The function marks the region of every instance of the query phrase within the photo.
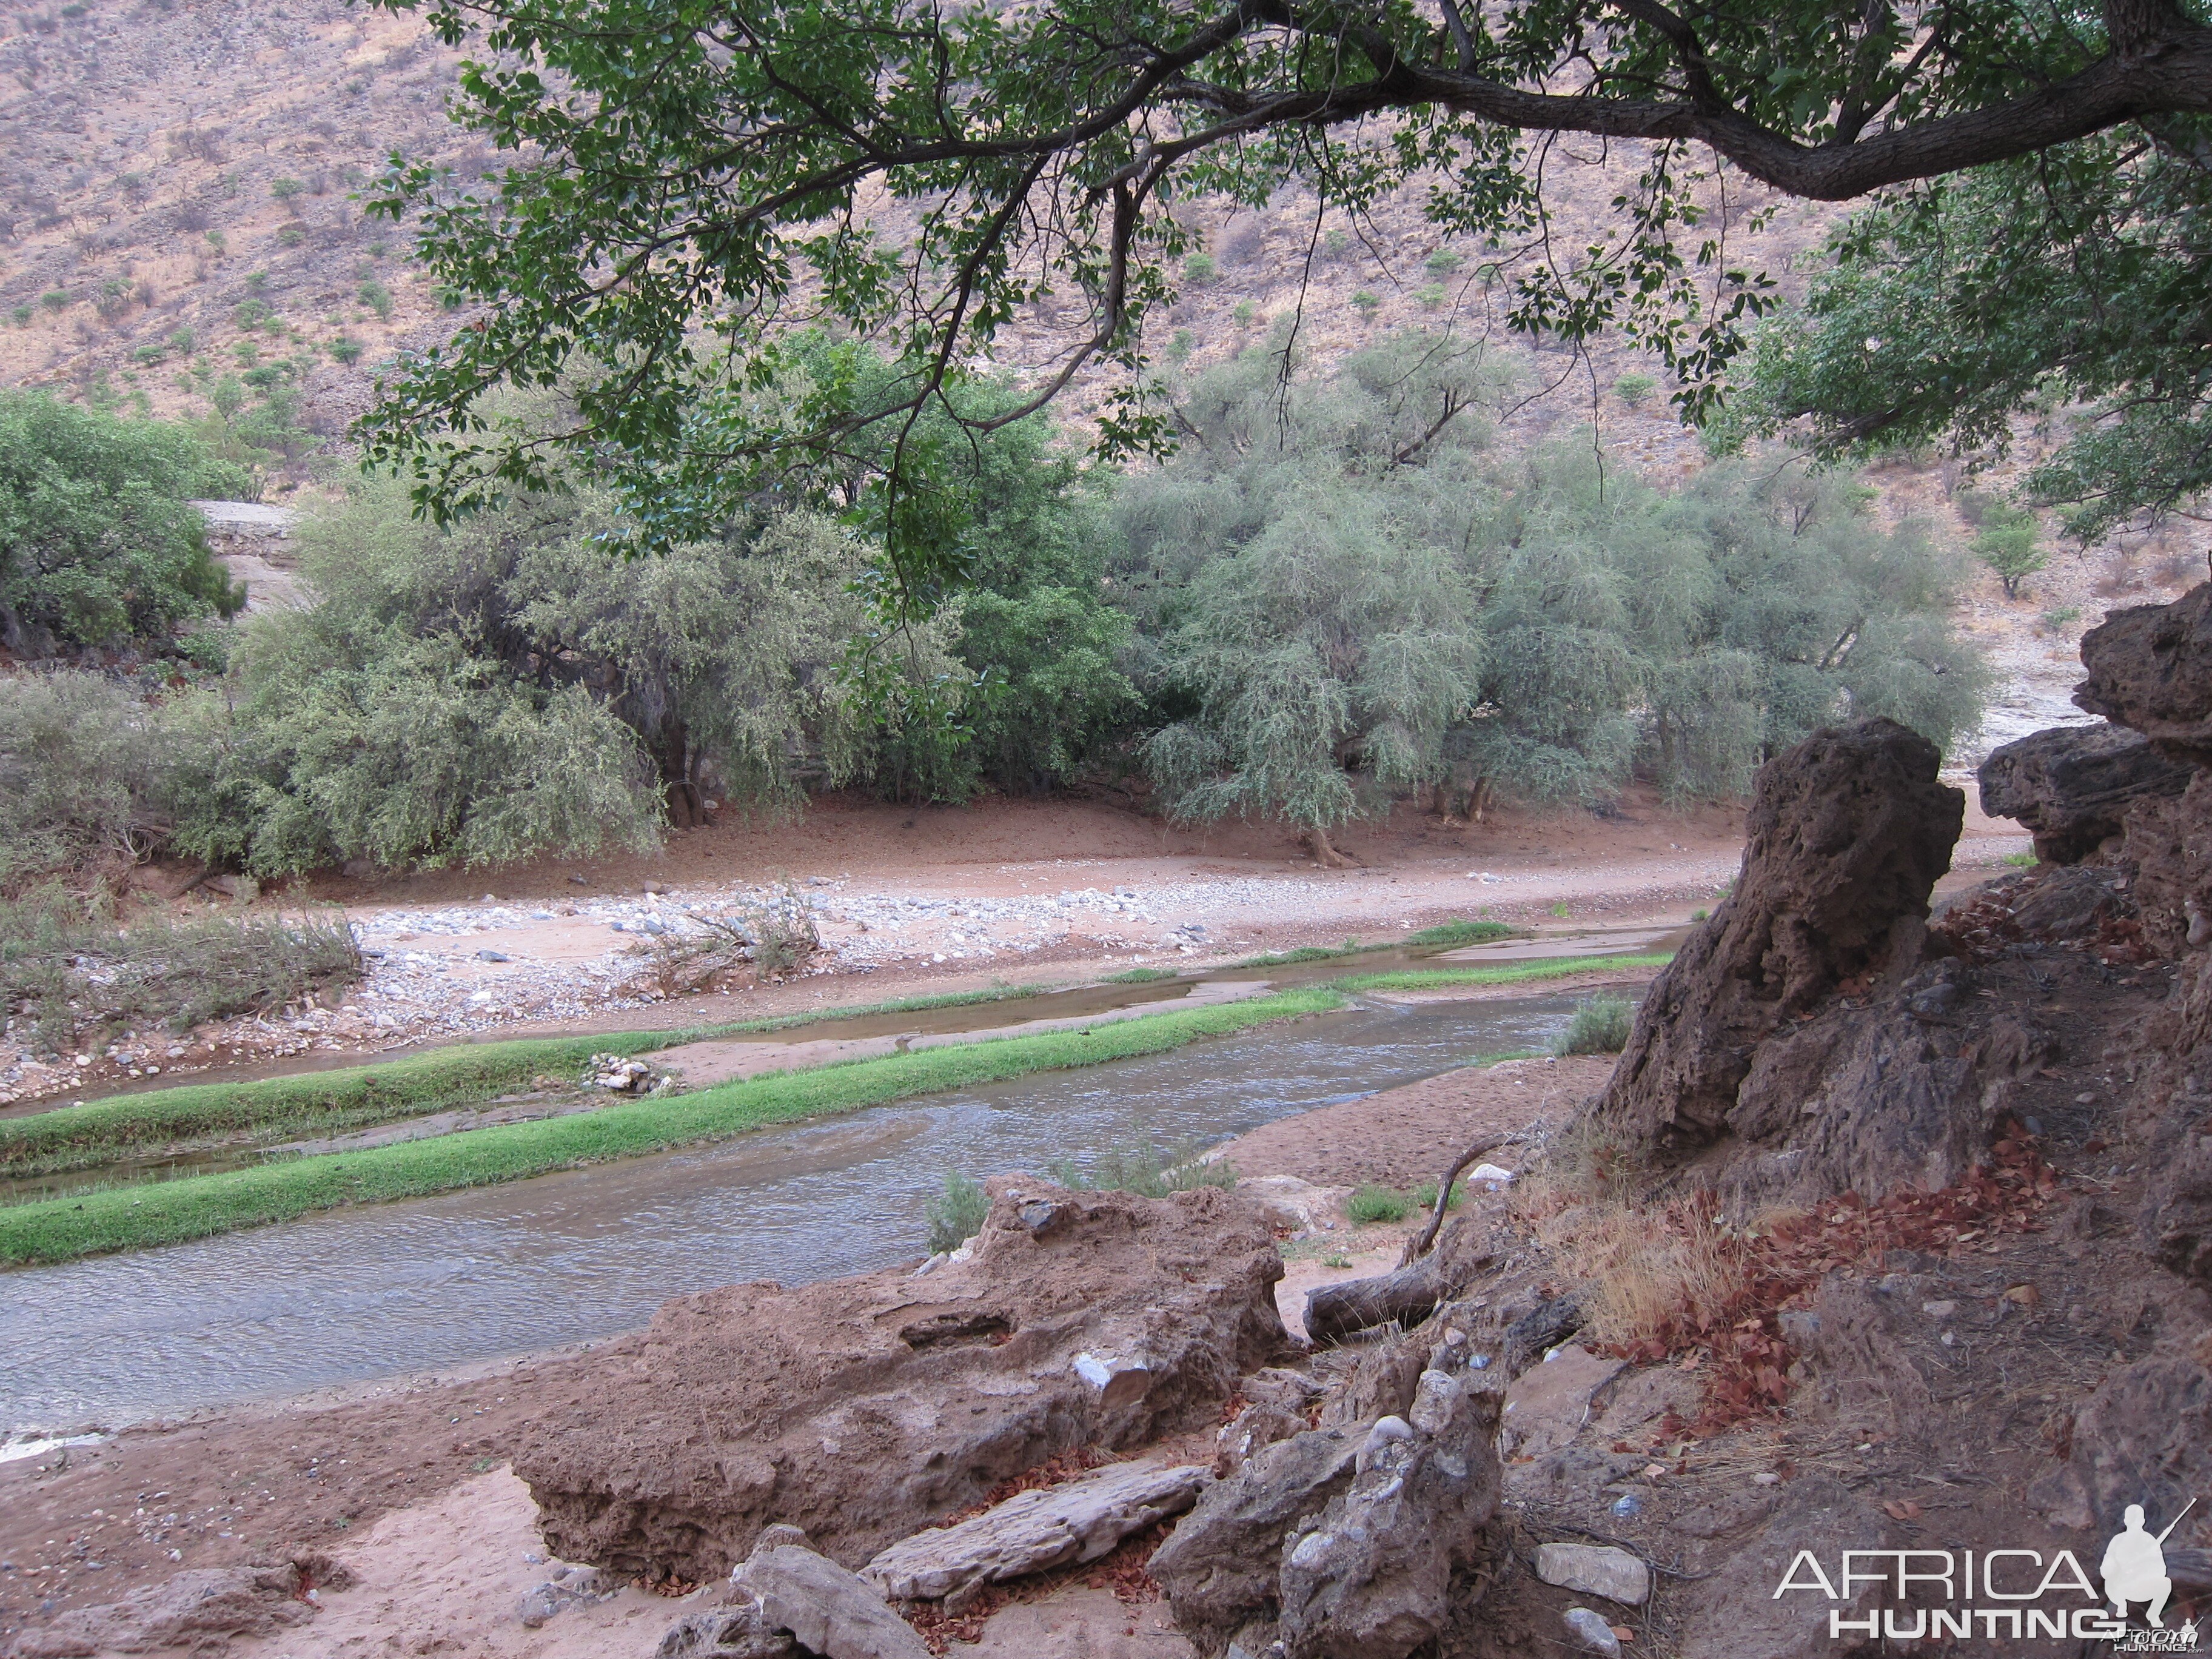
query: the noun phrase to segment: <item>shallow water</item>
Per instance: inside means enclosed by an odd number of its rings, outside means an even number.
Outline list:
[[[0,1275],[0,1426],[10,1431],[117,1424],[252,1395],[279,1395],[581,1341],[643,1324],[663,1297],[753,1278],[805,1281],[915,1259],[924,1252],[925,1206],[949,1169],[978,1176],[1114,1151],[1214,1142],[1280,1118],[1451,1068],[1482,1054],[1540,1047],[1572,1013],[1574,994],[1363,1007],[1144,1058],[898,1103],[699,1149],[417,1200],[337,1212],[187,1244]]]

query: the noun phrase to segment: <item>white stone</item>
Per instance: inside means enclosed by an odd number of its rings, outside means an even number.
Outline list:
[[[1583,1650],[1604,1656],[1604,1659],[1620,1659],[1623,1650],[1609,1623],[1593,1610],[1576,1606],[1566,1610],[1563,1619],[1567,1630]]]
[[[1565,1543],[1545,1543],[1538,1547],[1535,1563],[1536,1575],[1547,1583],[1605,1598],[1628,1606],[1642,1605],[1650,1595],[1650,1578],[1647,1564],[1629,1552],[1612,1547]]]

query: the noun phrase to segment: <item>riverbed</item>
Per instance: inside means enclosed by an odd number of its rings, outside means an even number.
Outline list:
[[[282,1395],[588,1340],[642,1324],[664,1297],[744,1279],[811,1280],[917,1259],[926,1251],[926,1207],[949,1170],[977,1176],[1138,1150],[1212,1144],[1289,1115],[1454,1068],[1483,1054],[1539,1048],[1568,1020],[1577,994],[1401,1005],[1377,1003],[1153,1056],[890,1105],[702,1148],[418,1200],[337,1212],[194,1243],[10,1273],[0,1279],[0,1422],[9,1432],[117,1425],[249,1396]]]

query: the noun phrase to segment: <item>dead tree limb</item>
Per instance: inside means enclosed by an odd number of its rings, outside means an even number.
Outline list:
[[[1438,1259],[1431,1255],[1409,1267],[1378,1276],[1316,1287],[1309,1291],[1304,1322],[1309,1337],[1315,1341],[1337,1341],[1358,1331],[1394,1322],[1410,1327],[1420,1322],[1459,1287],[1446,1283],[1443,1267]]]
[[[1446,1171],[1440,1183],[1429,1220],[1419,1233],[1408,1238],[1398,1265],[1401,1271],[1428,1253],[1436,1241],[1449,1205],[1453,1185],[1468,1168],[1489,1152],[1528,1139],[1529,1131],[1493,1132],[1476,1139]]]

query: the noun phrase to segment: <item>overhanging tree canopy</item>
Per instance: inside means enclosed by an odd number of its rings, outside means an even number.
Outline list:
[[[878,509],[905,576],[933,575],[915,483],[948,454],[921,453],[922,411],[954,406],[965,366],[1023,303],[1050,290],[1085,299],[1089,323],[1033,394],[1044,400],[1089,362],[1139,367],[1141,320],[1170,294],[1167,264],[1187,246],[1177,197],[1207,191],[1255,203],[1294,177],[1354,210],[1419,173],[1436,176],[1428,212],[1441,227],[1505,238],[1535,234],[1543,222],[1534,163],[1547,134],[1584,133],[1649,147],[1611,245],[1521,278],[1511,320],[1577,337],[1620,326],[1654,345],[1683,375],[1694,413],[1765,301],[1755,274],[1729,269],[1698,199],[1705,151],[1786,192],[1833,200],[2032,154],[2130,123],[2150,125],[2212,112],[2212,37],[2197,0],[2106,0],[2101,9],[2033,0],[1978,0],[1900,8],[1887,0],[1716,0],[1676,9],[1652,0],[1045,0],[1022,6],[866,0],[380,0],[427,13],[451,43],[481,31],[486,57],[464,70],[456,116],[518,157],[487,191],[456,193],[429,168],[395,170],[376,206],[421,216],[422,251],[446,284],[495,304],[489,314],[392,382],[366,426],[372,458],[411,465],[424,502],[442,512],[487,489],[542,481],[545,441],[496,430],[478,400],[500,382],[543,383],[595,364],[571,438],[629,480],[652,533],[677,534],[808,458],[847,465],[858,433],[883,460]],[[895,341],[906,371],[887,386],[819,379],[796,406],[757,393],[790,372],[782,340],[803,320]],[[1103,423],[1109,447],[1155,441],[1159,417],[1130,392]],[[879,237],[874,216],[896,200],[915,222],[897,246]]]

